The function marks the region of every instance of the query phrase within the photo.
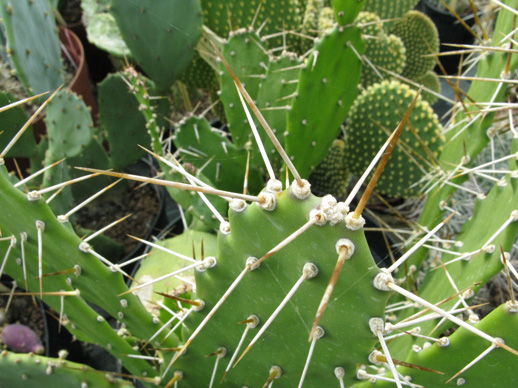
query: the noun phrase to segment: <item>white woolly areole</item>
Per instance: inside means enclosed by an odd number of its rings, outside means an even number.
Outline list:
[[[378,335],[378,333],[383,333],[384,329],[384,322],[382,318],[374,317],[369,320],[369,326],[371,330],[374,335]]]
[[[230,223],[227,221],[222,221],[220,225],[220,232],[225,235],[231,234],[230,233]]]
[[[345,223],[347,228],[351,230],[357,230],[361,229],[364,225],[365,224],[365,220],[360,214],[360,217],[356,218],[353,217],[354,212],[349,212],[345,217]]]
[[[241,212],[245,210],[247,206],[247,204],[244,200],[238,199],[232,199],[229,203],[229,207],[235,212]]]
[[[337,253],[339,254],[345,250],[345,260],[349,259],[353,255],[355,250],[355,246],[353,242],[351,240],[344,238],[338,240],[335,246],[336,248]]]
[[[312,211],[311,209],[309,216],[311,221],[312,219],[316,225],[322,226],[326,224],[327,222],[327,217],[325,213],[322,210],[318,209],[313,209]]]
[[[390,291],[390,288],[386,285],[390,282],[394,283],[394,280],[390,274],[384,272],[380,272],[375,276],[374,281],[373,283],[375,288],[380,290],[383,291]]]
[[[301,186],[295,179],[292,183],[291,187],[291,191],[296,198],[302,200],[307,198],[311,193],[310,187],[311,187],[310,183],[307,180],[303,179],[301,180],[302,184]]]
[[[267,183],[266,190],[273,193],[278,193],[282,191],[282,182],[276,179],[270,179]]]
[[[258,206],[259,206],[265,210],[269,211],[273,211],[276,207],[276,198],[274,194],[267,192],[263,192],[259,194],[259,202],[257,202]]]
[[[27,197],[29,201],[36,201],[41,199],[42,197],[40,193],[37,191],[35,190],[28,193],[27,192]]]

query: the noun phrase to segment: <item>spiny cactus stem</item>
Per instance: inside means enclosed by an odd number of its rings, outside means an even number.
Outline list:
[[[312,357],[317,340],[318,340],[324,336],[325,332],[319,325],[314,331],[313,339],[311,341],[310,348],[308,352],[308,354],[299,383],[298,388],[302,388],[305,378],[308,369],[311,362]]]
[[[398,388],[402,388],[401,382],[399,378],[399,375],[397,371],[383,335],[384,329],[384,324],[383,319],[379,318],[371,318],[369,321],[369,325],[373,334],[377,336],[383,350],[384,354],[387,359],[389,367],[394,377],[396,384]]]
[[[215,259],[213,258],[208,258],[205,260],[200,262],[196,262],[192,264],[170,273],[164,275],[154,279],[150,281],[139,285],[119,295],[120,296],[133,292],[139,289],[143,288],[171,277],[175,277],[175,276],[192,269],[201,267],[206,268],[211,265],[208,259]]]
[[[55,190],[60,189],[66,186],[89,179],[96,176],[101,175],[98,173],[94,173],[96,174],[91,174],[87,175],[57,184],[44,189],[42,189],[35,191],[29,193],[28,195],[29,199],[35,198],[33,199],[41,198],[41,195]]]
[[[0,165],[3,159],[8,152],[14,145],[32,123],[40,114],[43,110],[54,97],[57,93],[62,87],[61,85],[33,114],[25,123],[22,127],[17,133],[11,140],[0,154]],[[35,98],[42,95],[47,93],[45,93],[35,96]]]
[[[509,269],[511,266],[508,261],[507,257],[506,252],[504,252],[502,245],[500,245],[501,251],[501,259],[504,265],[508,287],[509,292],[512,304],[516,304],[515,296]]]
[[[50,169],[63,162],[66,158],[57,161],[45,167],[23,179],[13,185],[14,187],[18,187],[28,182],[34,178],[42,174],[46,171]]]
[[[437,233],[456,213],[455,211],[445,219],[434,228],[422,238],[409,250],[388,268],[386,270],[387,273],[391,273],[397,269],[403,263],[418,249],[427,241]]]
[[[473,360],[454,375],[449,379],[445,382],[445,384],[449,383],[451,381],[461,374],[463,373],[474,365],[481,360],[493,350],[499,346],[495,344],[491,344],[489,347]],[[502,342],[502,343],[504,342],[500,339],[496,339]]]
[[[299,185],[303,185],[300,175],[291,161],[291,160],[273,132],[269,125],[260,111],[257,107],[254,102],[225,59],[215,44],[211,42],[216,52],[234,81],[237,87],[249,105],[266,132],[270,139]]]
[[[389,280],[385,283],[389,289],[398,293],[406,297],[439,314],[454,323],[480,337],[492,343],[497,347],[500,347],[517,356],[518,356],[518,351],[506,345],[499,339],[493,337],[471,325],[463,321],[457,317],[446,311],[425,300],[397,285],[393,281]]]
[[[120,273],[124,276],[129,279],[134,280],[131,276],[117,266],[116,266],[107,259],[105,258],[100,254],[93,250],[91,246],[85,242],[81,242],[79,245],[79,250],[86,253],[90,253],[91,254],[97,258],[106,265],[114,272],[118,272]]]
[[[251,128],[258,147],[266,167],[269,176],[272,181],[276,179],[274,171],[265,149],[262,141],[256,127],[253,119],[251,116],[245,101],[244,102],[243,96],[236,82],[235,84],[237,89],[238,95],[242,104],[244,111]]]
[[[10,240],[10,243],[7,249],[1,266],[0,267],[0,277],[2,276],[7,260],[12,249],[13,248],[14,248],[17,242],[17,240],[14,235],[1,239],[4,240]]]
[[[61,223],[67,222],[69,217],[79,210],[110,189],[121,181],[123,179],[119,179],[88,198],[73,208],[65,214],[64,215],[60,215],[57,217],[58,221],[63,222]]]
[[[257,263],[257,259],[253,258],[249,258],[244,269],[236,278],[226,291],[203,320],[198,326],[185,343],[176,354],[164,372],[163,376],[165,376],[170,368],[174,363],[185,351],[199,333],[221,306],[238,285],[247,273],[257,268],[256,261]]]
[[[102,228],[94,233],[83,239],[84,242],[87,242],[93,239],[103,233],[107,230],[122,222],[131,216],[133,214],[129,214],[117,220]]]
[[[256,196],[247,195],[211,188],[197,186],[170,181],[146,177],[130,174],[107,171],[108,170],[99,170],[87,168],[75,167],[78,169],[89,172],[93,172],[99,174],[117,177],[142,182],[164,186],[177,188],[188,191],[193,191],[216,195],[222,197],[229,197],[252,202],[261,202],[260,198]]]
[[[464,171],[453,177],[454,178],[458,177],[459,176],[469,174],[477,170],[482,169],[489,166],[493,166],[498,163],[511,159],[515,159],[518,160],[518,152],[513,154],[512,154],[483,164],[472,168],[467,168],[460,166],[460,168]]]
[[[342,239],[337,243],[338,259],[329,282],[327,286],[317,311],[310,333],[308,341],[312,341],[315,335],[315,332],[326,308],[331,296],[344,264],[354,253],[354,245],[349,239]]]
[[[15,107],[31,101],[40,97],[48,93],[49,92],[43,92],[43,93],[26,98],[9,104],[2,107],[0,107],[0,113],[1,113]]]
[[[409,107],[395,131],[390,137],[388,141],[387,151],[385,151],[376,170],[375,171],[353,214],[352,218],[358,219],[361,215],[366,204],[387,162],[399,138],[409,119],[411,113],[422,91],[422,86],[417,92]]]
[[[209,388],[212,388],[214,383],[215,377],[219,363],[220,359],[224,357],[226,355],[227,351],[225,348],[221,347],[214,353],[208,356],[212,356],[215,355],[216,359],[211,378],[209,385]]]
[[[303,269],[303,273],[279,305],[264,324],[256,335],[252,340],[248,346],[241,355],[236,362],[233,367],[235,367],[243,358],[252,347],[259,339],[264,333],[297,291],[304,281],[310,279],[314,277],[318,274],[318,268],[312,263],[306,263]]]
[[[236,358],[239,353],[242,346],[249,330],[257,327],[260,321],[258,317],[252,314],[247,320],[239,323],[246,323],[245,329],[231,358],[227,366],[220,383],[221,384],[224,380],[230,369],[234,363]]]

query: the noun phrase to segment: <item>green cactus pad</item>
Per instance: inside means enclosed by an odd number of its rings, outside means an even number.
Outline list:
[[[392,34],[388,35],[383,34],[374,39],[367,39],[366,44],[365,55],[372,65],[377,69],[378,73],[374,70],[370,64],[365,63],[362,68],[361,81],[362,87],[367,87],[377,82],[383,81],[378,74],[379,73],[385,78],[390,77],[384,69],[400,74],[404,70],[406,61],[406,49],[401,39],[397,36]]]
[[[363,52],[364,46],[359,30],[355,27],[346,28],[338,26],[328,34],[315,46],[312,54],[306,59],[305,66],[301,71],[296,91],[297,95],[288,114],[286,145],[288,154],[301,175],[306,178],[326,155],[330,145],[340,132],[340,127],[358,93],[357,87],[359,80],[361,68],[361,63],[351,46],[360,54]]]
[[[0,139],[0,150],[4,149],[14,136],[22,127],[28,119],[27,115],[22,107],[15,107],[0,113],[1,130]],[[31,125],[8,153],[6,156],[27,157],[33,157],[36,150],[36,143]],[[3,107],[16,101],[13,96],[8,93],[0,93],[0,107]]]
[[[365,0],[365,4],[364,11],[372,12],[380,17],[380,19],[392,19],[402,17],[406,13],[416,6],[419,0],[395,0],[391,1],[381,0]]]
[[[267,46],[262,42],[260,37],[253,31],[249,31],[242,29],[232,34],[227,43],[224,44],[222,52],[223,56],[229,64],[252,98],[256,96],[258,92],[261,79],[265,74],[268,61]],[[251,129],[245,114],[234,83],[233,79],[225,68],[222,62],[220,62],[220,89],[221,93],[220,98],[225,110],[226,117],[232,136],[234,144],[239,147],[243,147],[252,135]]]
[[[145,118],[138,109],[139,104],[135,97],[128,92],[128,86],[119,75],[108,75],[98,86],[99,110],[100,115],[99,120],[102,127],[106,132],[110,150],[110,158],[114,169],[118,170],[122,170],[133,164],[146,155],[146,152],[137,145],[148,147],[149,143],[149,136],[147,132]]]
[[[156,84],[159,90],[167,90],[181,74],[191,61],[194,48],[201,34],[202,18],[200,0],[185,1],[181,0],[164,1],[132,0],[130,4],[125,0],[112,0],[111,11],[119,27],[125,41],[136,60]]]
[[[436,63],[434,56],[425,57],[424,55],[439,53],[439,41],[437,28],[431,19],[424,14],[418,11],[410,11],[400,19],[396,21],[390,30],[390,33],[394,34],[401,38],[406,49],[407,60],[402,75],[407,78],[414,79],[423,76],[427,71],[432,70]]]
[[[69,173],[72,178],[84,175],[81,171],[71,168],[76,166],[102,169],[110,169],[110,163],[106,152],[97,138],[89,110],[81,98],[74,93],[66,91],[60,91],[48,105],[46,119],[49,142],[49,147],[46,159],[47,165],[66,157],[68,165],[71,169]],[[94,194],[103,187],[107,186],[111,180],[106,177],[97,177],[94,183],[90,182],[72,186],[73,191],[76,201],[81,201]]]
[[[192,258],[194,249],[196,259],[201,260],[202,249],[206,258],[207,257],[216,255],[217,246],[216,235],[205,232],[187,229],[180,235],[157,242],[158,245],[175,252]],[[141,284],[185,267],[188,263],[183,260],[172,257],[171,254],[157,248],[152,248],[146,258],[141,261],[141,265],[134,277],[135,280],[132,284],[132,288]],[[137,294],[149,311],[153,311],[157,308],[156,301],[163,301],[164,296],[155,293],[159,292],[180,295],[190,290],[188,286],[176,277],[170,277],[139,290]],[[194,270],[181,274],[182,277],[194,280]]]
[[[0,367],[1,383],[3,388],[17,388],[30,385],[44,388],[65,387],[82,387],[115,388],[130,388],[134,386],[130,382],[117,378],[108,373],[104,374],[92,369],[85,365],[64,360],[56,359],[40,356],[33,354],[20,354],[4,351],[0,353]]]
[[[362,35],[367,35],[372,37],[376,37],[381,34],[384,33],[383,24],[379,16],[371,12],[364,11],[359,13],[355,21],[358,27],[361,31]]]
[[[384,81],[379,84],[375,84],[362,92],[349,112],[346,143],[347,143],[347,159],[350,170],[357,177],[361,176],[375,155],[398,125],[416,93],[407,86],[397,81]],[[442,145],[442,139],[440,134],[442,129],[434,112],[426,101],[418,100],[410,116],[408,128],[401,134],[400,143],[395,149],[376,185],[376,189],[380,192],[393,197],[418,195],[420,185],[414,185],[424,176],[423,167],[426,172],[429,167],[427,163],[437,157]]]
[[[359,0],[331,0],[331,5],[332,5],[337,23],[342,26],[347,25],[353,22],[362,10],[366,3],[370,1]]]
[[[430,388],[442,388],[446,386],[460,386],[468,388],[489,388],[512,387],[516,382],[516,368],[518,364],[518,357],[506,350],[501,348],[494,349],[487,355],[447,384],[448,381],[490,347],[491,343],[483,339],[464,328],[458,328],[449,338],[449,346],[440,346],[435,344],[418,352],[412,352],[406,362],[441,372],[442,374],[429,372],[413,368],[401,367],[397,369],[404,376],[411,376],[411,383],[424,385]],[[518,349],[518,315],[515,306],[509,303],[500,306],[474,326],[493,337],[503,339],[505,344],[513,349]],[[374,384],[367,383],[358,385],[358,388],[375,387],[394,387],[393,383],[379,381]]]
[[[293,94],[296,90],[300,72],[301,61],[294,53],[283,53],[279,58],[271,58],[264,78],[261,82],[256,102],[257,106],[272,129],[281,144],[285,144],[285,132],[289,107],[293,100]],[[270,160],[276,171],[282,168],[282,160],[266,133],[258,125],[259,133],[261,137],[266,151]],[[252,165],[260,169],[264,169],[264,163],[255,142],[253,144]],[[274,109],[277,107],[285,107],[280,109]]]
[[[425,75],[415,80],[417,83],[439,94],[440,94],[441,90],[441,86],[439,78],[434,71],[428,71]],[[423,97],[431,106],[438,100],[437,96],[430,93],[423,89]]]
[[[228,134],[211,127],[210,123],[205,118],[195,117],[189,117],[180,123],[175,133],[174,142],[178,150],[185,150],[188,152],[181,153],[183,162],[192,165],[197,169],[203,168],[203,175],[207,177],[217,188],[228,191],[243,192],[243,181],[235,179],[236,172],[240,172],[243,176],[245,175],[247,160],[247,152],[243,149],[239,149],[228,139]],[[251,171],[249,177],[249,187],[255,187],[252,192],[257,192],[261,179],[255,171]]]
[[[48,0],[20,0],[16,1],[0,0],[0,16],[4,25],[7,42],[6,51],[8,55],[7,59],[16,71],[18,77],[30,95],[56,90],[64,81],[60,46],[54,18]]]
[[[309,387],[319,385],[330,386],[339,385],[334,373],[335,367],[343,367],[345,371],[344,381],[347,387],[353,382],[357,363],[363,363],[376,340],[369,328],[369,318],[382,314],[386,295],[373,287],[372,278],[377,271],[362,230],[349,231],[342,222],[335,225],[312,226],[288,245],[271,256],[255,270],[245,275],[241,282],[172,368],[183,372],[185,382],[192,386],[207,385],[216,357],[206,357],[222,347],[226,347],[227,355],[221,359],[215,378],[219,382],[246,326],[238,324],[253,314],[259,318],[261,327],[300,277],[304,264],[312,262],[318,267],[318,276],[303,282],[291,300],[239,364],[230,370],[224,381],[224,387],[261,386],[267,381],[271,366],[279,366],[283,371],[277,384],[292,387],[299,383],[309,350],[308,336],[320,301],[337,261],[336,243],[341,239],[349,239],[355,246],[354,254],[345,264],[334,290],[333,296],[320,322],[326,334],[316,343],[304,384]],[[244,268],[248,257],[259,258],[307,222],[310,211],[319,207],[321,199],[311,195],[305,200],[296,199],[290,190],[275,194],[278,203],[272,212],[251,204],[243,211],[230,213],[230,235],[218,235],[217,266],[195,274],[197,289],[196,297],[206,302],[204,309],[189,316],[185,338],[194,330]],[[241,353],[259,329],[250,329]]]
[[[202,0],[203,16],[204,24],[222,38],[227,38],[231,32],[243,28],[257,28],[264,23],[264,27],[262,31],[264,35],[275,34],[284,31],[296,30],[300,24],[302,17],[297,0],[251,0],[246,2],[234,0]],[[270,44],[271,47],[281,47],[283,44],[283,36],[272,37]],[[299,39],[291,34],[286,35],[288,47],[292,46]],[[255,24],[252,25],[256,13]]]
[[[346,147],[345,142],[341,139],[336,139],[332,144],[327,155],[317,168],[313,172],[308,180],[311,182],[313,191],[319,193],[327,193],[332,195],[339,200],[345,199],[347,188],[350,178],[350,173],[346,166]]]

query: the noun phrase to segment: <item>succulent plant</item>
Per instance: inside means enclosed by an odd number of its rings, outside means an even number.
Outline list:
[[[154,179],[105,170],[88,170],[106,175],[166,185],[175,190],[184,189],[190,206],[202,212],[198,193],[217,198],[229,215],[212,206],[206,216],[214,220],[203,228],[212,228],[210,252],[199,254],[205,234],[190,230],[169,245],[149,243],[164,253],[163,268],[154,271],[153,281],[126,286],[123,281],[124,269],[109,262],[73,233],[68,221],[58,221],[38,191],[22,192],[4,167],[0,167],[0,203],[7,204],[0,213],[0,254],[2,270],[58,311],[63,325],[81,340],[104,344],[143,385],[176,386],[334,386],[339,387],[414,386],[443,387],[447,382],[472,388],[513,385],[518,361],[517,304],[514,296],[483,318],[478,318],[471,299],[484,283],[504,269],[517,274],[510,264],[510,251],[518,233],[517,135],[505,169],[490,190],[478,199],[471,218],[454,237],[445,230],[452,213],[448,199],[473,170],[465,166],[491,139],[486,132],[495,117],[492,111],[478,112],[479,106],[458,115],[435,166],[422,175],[425,187],[436,185],[435,196],[430,194],[418,225],[402,247],[405,252],[386,268],[377,268],[365,239],[362,213],[374,185],[392,187],[384,178],[398,149],[413,148],[417,123],[430,112],[428,104],[419,100],[418,94],[394,81],[372,85],[358,99],[380,99],[379,107],[352,102],[357,90],[345,92],[352,106],[347,122],[351,129],[369,113],[390,117],[384,141],[381,134],[361,134],[347,147],[346,158],[359,159],[365,152],[359,148],[373,142],[376,156],[367,159],[362,178],[342,203],[331,196],[315,197],[305,179],[317,159],[310,156],[311,142],[331,133],[330,145],[339,132],[338,114],[306,135],[294,129],[298,118],[325,115],[319,101],[338,103],[326,71],[337,72],[338,62],[323,60],[339,51],[350,61],[356,57],[350,81],[355,88],[360,76],[359,59],[344,42],[361,45],[358,28],[341,26],[325,35],[307,59],[307,67],[296,77],[298,94],[286,119],[288,153],[277,147],[291,178],[287,184],[280,183],[278,171],[269,171],[270,178],[263,188],[252,187],[242,195],[248,135],[243,129],[237,142],[197,117],[185,118],[172,139],[163,139],[148,81],[129,67],[125,75],[149,130],[153,150],[168,179]],[[50,368],[51,374],[44,379],[42,372],[47,359],[32,363],[31,356],[7,353],[0,355],[1,378],[16,386],[34,385],[33,376],[42,381],[84,381],[96,375],[98,387],[105,383],[103,374],[78,373],[78,366]],[[503,73],[510,75],[517,65],[511,52],[494,52],[481,60],[469,95],[483,107],[501,102],[505,95]],[[193,167],[179,164],[168,154],[170,143],[175,141],[185,149],[193,148],[205,153],[205,166],[191,160]],[[159,279],[173,281],[161,290],[152,314],[134,293],[157,285]],[[513,27],[513,13],[502,7],[495,29],[495,46]],[[194,270],[195,288],[183,295],[176,294],[178,278]],[[236,83],[244,100],[253,107],[255,97],[245,92],[246,74],[227,80]],[[88,303],[101,307],[125,329],[117,333]],[[379,160],[371,181],[352,212],[353,197]],[[290,56],[272,59],[267,55],[266,82],[270,63],[283,68]],[[349,1],[334,1],[335,13],[345,21],[352,15],[340,14]],[[258,103],[278,102],[260,89]],[[399,107],[386,107],[393,88]],[[198,255],[188,255],[190,240]],[[306,88],[314,93],[312,98],[301,95]],[[169,179],[181,175],[189,184]],[[262,124],[261,109],[252,109]],[[517,7],[517,0],[506,0],[508,6]],[[10,149],[0,151],[1,163]],[[268,140],[276,145],[276,136],[271,133]],[[487,78],[499,79],[488,87]],[[114,384],[125,384],[109,375]],[[357,135],[350,131],[344,141]],[[256,121],[245,115],[250,126]]]

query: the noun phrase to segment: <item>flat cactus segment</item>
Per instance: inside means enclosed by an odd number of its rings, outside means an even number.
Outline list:
[[[267,381],[270,367],[277,366],[283,370],[277,384],[292,387],[299,383],[309,350],[308,336],[319,304],[333,272],[338,257],[336,245],[340,239],[349,239],[354,245],[354,254],[345,264],[320,323],[325,332],[324,336],[316,342],[305,380],[305,386],[339,386],[334,371],[337,366],[345,369],[344,381],[347,387],[353,382],[358,363],[364,363],[371,347],[377,342],[369,328],[369,318],[382,315],[387,295],[373,287],[372,280],[377,270],[362,230],[350,231],[342,222],[335,225],[312,226],[285,247],[274,253],[256,269],[244,275],[238,286],[171,368],[184,373],[184,382],[191,386],[204,386],[209,380],[209,373],[215,363],[215,357],[205,358],[223,346],[228,353],[221,359],[214,381],[221,380],[246,327],[243,323],[252,315],[259,317],[259,326],[250,329],[244,341],[245,346],[254,337],[295,284],[299,281],[305,264],[314,263],[318,269],[318,275],[302,282],[292,298],[257,342],[234,368],[230,368],[223,382],[224,387],[260,386]],[[256,205],[250,205],[240,212],[230,211],[230,235],[218,234],[217,265],[202,272],[196,272],[197,293],[192,297],[204,300],[205,306],[200,312],[192,313],[186,323],[185,339],[189,336],[243,270],[248,257],[261,258],[271,249],[308,222],[309,213],[320,206],[322,199],[311,195],[304,200],[296,199],[290,190],[275,194],[277,205],[273,211],[267,211]],[[246,349],[244,345],[238,352],[237,357]]]
[[[347,159],[350,170],[356,176],[361,176],[371,161],[373,157],[399,123],[416,93],[407,86],[397,81],[384,81],[379,84],[375,84],[362,92],[355,102],[349,113],[347,132]],[[427,102],[419,99],[410,116],[408,129],[402,133],[399,142],[378,181],[376,188],[379,192],[393,197],[418,195],[422,184],[417,184],[429,168],[428,164],[437,157],[442,145],[441,126],[436,115]]]
[[[380,17],[380,19],[390,19],[402,17],[406,13],[416,6],[419,0],[395,0],[391,1],[381,0],[365,0],[365,4],[364,11],[366,11],[374,13]]]
[[[88,108],[80,97],[72,92],[60,91],[50,103],[47,108],[46,122],[49,141],[49,146],[45,161],[47,165],[66,157],[70,169],[69,174],[73,179],[85,174],[71,167],[77,166],[104,169],[109,169],[111,165],[106,152],[98,139]],[[97,177],[94,184],[90,182],[71,186],[76,201],[81,201],[94,194],[102,188],[108,185],[111,181],[105,177]],[[45,175],[53,174],[50,169]]]
[[[301,71],[296,91],[297,95],[288,114],[286,145],[288,154],[302,177],[307,177],[326,155],[330,145],[340,132],[340,127],[357,95],[357,86],[360,78],[361,62],[354,50],[359,54],[363,53],[364,47],[359,30],[355,27],[346,28],[337,26],[334,30],[322,38],[306,61],[306,65]]]
[[[441,86],[439,78],[434,71],[427,71],[426,74],[416,80],[417,83],[434,92],[440,94],[441,90]],[[437,101],[438,97],[435,95],[425,90],[423,90],[422,96],[431,106]]]
[[[400,38],[393,34],[388,35],[382,34],[376,38],[367,40],[366,45],[365,55],[370,62],[376,69],[375,71],[369,64],[365,64],[362,68],[361,83],[364,88],[372,85],[377,82],[381,82],[383,78],[380,77],[380,73],[385,79],[387,75],[386,70],[399,74],[403,72],[407,58],[405,46]]]
[[[65,296],[63,300],[64,324],[72,333],[82,340],[95,343],[110,344],[109,349],[117,358],[121,358],[130,370],[134,373],[146,372],[150,376],[154,375],[153,368],[146,362],[127,356],[137,353],[128,342],[117,334],[104,318],[92,309],[85,301],[95,304],[112,316],[122,319],[131,334],[144,338],[150,338],[157,326],[152,324],[152,320],[136,296],[132,295],[117,296],[128,290],[120,274],[112,271],[91,254],[80,250],[81,239],[75,235],[69,224],[65,225],[59,222],[43,199],[29,201],[26,195],[12,186],[5,168],[0,168],[0,202],[10,206],[3,206],[0,215],[0,226],[3,236],[14,236],[16,240],[8,256],[9,242],[3,241],[0,247],[0,255],[7,258],[4,270],[21,285],[28,283],[28,291],[36,293],[42,292],[44,301],[58,312],[61,308],[61,297],[46,295],[47,292],[79,292],[74,295]],[[49,274],[74,269],[76,273],[46,277],[41,280],[39,274]],[[25,258],[27,276],[25,277],[21,261],[15,258]],[[170,337],[170,345],[175,346],[176,340]],[[20,252],[23,243],[24,253]]]
[[[503,348],[495,348],[469,368],[458,375],[456,374],[461,371],[484,352],[490,348],[490,343],[463,328],[460,328],[448,337],[450,345],[441,347],[436,344],[418,352],[412,352],[406,362],[416,365],[442,372],[443,374],[433,373],[406,367],[398,368],[399,372],[412,378],[411,382],[415,384],[422,384],[430,388],[442,388],[446,386],[460,386],[468,388],[489,388],[512,387],[516,382],[516,369],[518,365],[518,357]],[[518,315],[515,307],[510,302],[500,306],[474,326],[495,338],[501,338],[506,345],[513,349],[518,349]],[[362,384],[357,387],[392,387],[393,385],[379,380],[376,384]],[[446,384],[451,378],[452,381]]]
[[[334,12],[337,23],[342,26],[347,25],[353,22],[364,7],[368,1],[348,0],[331,0],[331,4]]]
[[[32,385],[44,388],[65,387],[77,387],[84,386],[102,388],[130,388],[134,386],[131,382],[116,378],[108,373],[107,375],[91,369],[87,366],[69,361],[45,357],[32,354],[20,354],[4,351],[0,355],[0,372],[3,388],[17,388]]]
[[[298,56],[291,53],[284,53],[278,58],[272,58],[268,64],[268,69],[265,75],[264,79],[262,79],[257,97],[257,106],[272,129],[281,144],[285,144],[285,138],[287,122],[287,118],[289,107],[294,98],[293,94],[296,90],[302,63]],[[282,160],[275,149],[272,142],[263,130],[259,129],[259,133],[261,137],[266,151],[276,172],[282,165]],[[261,158],[255,142],[252,157],[252,165],[260,168],[264,168],[264,163]]]
[[[328,154],[316,169],[314,170],[309,179],[312,185],[312,191],[320,193],[327,193],[332,195],[339,200],[344,200],[347,193],[347,188],[351,175],[346,165],[346,143],[341,139],[336,139],[331,146]]]
[[[222,38],[227,38],[231,32],[243,28],[257,28],[264,23],[263,34],[265,35],[276,34],[283,31],[292,31],[297,29],[301,22],[302,16],[297,0],[250,0],[245,2],[237,0],[202,0],[203,16],[204,24]],[[283,36],[272,37],[271,42],[271,47],[279,47],[283,45]],[[288,47],[292,45],[296,38],[295,36],[287,35],[287,41]]]
[[[0,16],[4,25],[7,44],[6,51],[8,55],[7,59],[16,71],[17,75],[27,92],[31,95],[56,90],[64,81],[60,45],[52,11],[47,0],[22,0],[14,1],[0,0]]]
[[[240,30],[233,33],[223,47],[222,54],[246,89],[252,98],[257,95],[261,79],[265,74],[268,61],[267,46],[254,31]],[[237,92],[236,87],[232,78],[225,68],[222,62],[220,62],[220,87],[221,93],[220,97],[224,108],[226,117],[233,140],[234,144],[239,147],[243,147],[252,135],[252,133]]]
[[[236,192],[243,192],[243,181],[234,178],[237,172],[241,172],[244,177],[247,161],[247,152],[243,149],[237,148],[229,139],[227,134],[211,127],[210,123],[205,118],[197,117],[190,117],[180,123],[175,133],[174,143],[177,149],[188,151],[182,154],[182,159],[184,163],[191,164],[197,169],[203,169],[203,175],[207,177],[219,189]],[[255,171],[251,171],[249,177],[250,186],[257,188],[260,183],[260,178]]]
[[[160,90],[167,90],[189,64],[192,58],[194,48],[201,35],[202,18],[200,0],[175,0],[164,2],[160,1],[136,0],[129,3],[125,0],[113,0],[111,7],[111,11],[116,20],[124,39],[135,59],[142,67]]]
[[[423,56],[430,54],[438,53],[439,49],[439,40],[437,28],[431,19],[424,14],[418,11],[410,11],[400,19],[396,21],[390,30],[391,33],[400,37],[406,49],[407,60],[402,75],[407,78],[413,79],[424,75],[427,71],[432,70],[436,63],[434,56]]]
[[[128,92],[128,86],[119,75],[108,75],[98,86],[99,110],[100,115],[99,118],[101,126],[106,132],[110,150],[110,158],[113,168],[117,170],[122,170],[130,166],[146,155],[146,152],[137,145],[148,146],[150,142],[146,127],[146,122],[144,117],[138,109],[139,104],[135,97]]]
[[[205,257],[215,256],[217,251],[217,240],[216,235],[205,232],[188,229],[179,235],[155,243],[164,248],[185,256],[202,260],[202,249]],[[153,247],[150,251],[148,256],[143,260],[134,278],[135,280],[132,284],[132,288],[183,268],[190,263],[174,256],[166,251]],[[191,291],[191,287],[176,277],[170,277],[138,290],[137,294],[149,311],[159,310],[156,301],[164,301],[164,296],[155,293],[168,293],[176,296]],[[184,273],[179,276],[194,281],[194,269]],[[197,254],[194,258],[193,251]]]
[[[0,150],[3,150],[14,136],[22,127],[28,119],[27,115],[22,107],[15,107],[0,113],[0,121],[2,124],[2,132],[0,136]],[[31,125],[8,153],[6,156],[27,157],[33,157],[36,151],[36,143]],[[0,107],[6,106],[16,100],[8,93],[0,93]]]

